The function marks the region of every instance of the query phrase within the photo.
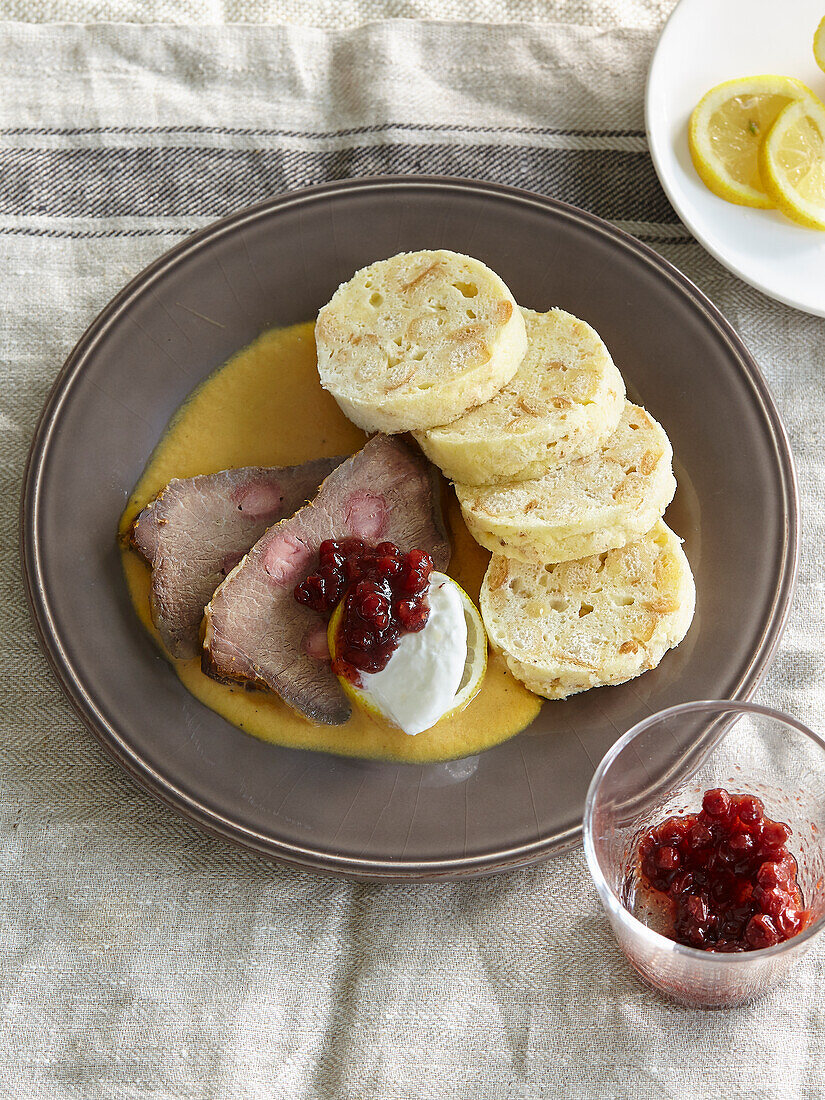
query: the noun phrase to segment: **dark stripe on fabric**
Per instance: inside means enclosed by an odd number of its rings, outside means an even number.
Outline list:
[[[323,181],[364,175],[409,174],[451,175],[504,183],[571,202],[606,219],[679,224],[661,188],[648,153],[610,150],[572,150],[500,145],[388,144],[329,151],[249,150],[179,147],[50,149],[6,148],[0,152],[0,214],[19,216],[84,217],[217,217],[284,191]]]
[[[41,227],[9,226],[0,228],[0,236],[25,236],[47,238],[91,239],[156,237],[169,236],[189,236],[196,232],[195,228],[176,227],[137,229],[120,229],[90,230]]]
[[[185,237],[193,234],[197,230],[189,228],[175,227],[151,229],[127,229],[83,230],[10,226],[0,228],[0,236],[24,236],[46,238],[91,239],[155,237],[169,236]],[[675,237],[641,233],[635,233],[634,238],[643,242],[659,245],[684,244],[699,244],[695,239],[687,235]]]
[[[195,125],[161,126],[121,126],[68,128],[60,127],[0,127],[0,135],[9,136],[152,135],[170,135],[174,134],[285,137],[315,139],[329,139],[392,132],[501,134],[593,138],[641,138],[645,136],[644,130],[621,129],[569,129],[545,127],[505,126],[477,126],[457,124],[384,123],[373,125],[326,131],[310,131],[263,128],[247,128]]]

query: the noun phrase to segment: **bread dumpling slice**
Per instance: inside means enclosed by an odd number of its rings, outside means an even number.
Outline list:
[[[403,253],[363,268],[339,288],[319,313],[315,328],[320,384],[331,393],[346,416],[364,430],[391,433],[427,428],[453,420],[472,407],[487,401],[514,376],[528,348],[524,320],[510,290],[497,274],[476,259],[445,250]]]
[[[621,683],[657,666],[666,652],[681,643],[693,619],[696,587],[679,538],[660,520],[650,532],[625,546],[576,561],[545,565],[519,562],[494,554],[480,590],[480,608],[490,642],[502,653],[510,671],[532,691],[549,699],[559,699],[594,687]]]
[[[672,469],[672,447],[662,427],[641,407],[625,402],[619,425],[603,447],[589,455],[555,465],[540,478],[480,486],[457,483],[455,487],[467,528],[476,540],[488,550],[519,560],[544,563],[571,560],[619,547],[649,531],[664,512],[674,495],[676,484]]]
[[[528,342],[527,353],[514,377],[486,403],[469,410],[451,423],[416,433],[416,438],[426,455],[452,480],[472,484],[540,477],[551,465],[585,455],[599,448],[617,427],[624,407],[625,384],[599,334],[589,324],[558,308],[542,314],[522,307]]]

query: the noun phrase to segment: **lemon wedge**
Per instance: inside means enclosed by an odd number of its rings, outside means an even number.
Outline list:
[[[762,75],[726,81],[709,90],[693,110],[689,125],[689,149],[696,171],[708,188],[721,198],[740,205],[768,208],[774,203],[763,187],[758,161],[759,147],[779,114],[792,102],[814,96],[801,81],[778,75]]]
[[[430,594],[431,616],[423,630],[415,634],[403,635],[385,670],[376,674],[361,673],[362,686],[356,686],[344,677],[338,677],[343,689],[349,698],[368,713],[412,734],[418,733],[459,712],[472,700],[481,688],[487,666],[487,637],[480,614],[472,600],[453,579],[437,571],[430,574]],[[461,635],[458,641],[463,650],[457,655],[450,646],[456,643],[452,632],[441,629],[434,640],[424,637],[435,620],[433,613],[435,593],[448,588],[449,603],[461,610],[466,628],[466,639]],[[335,610],[328,626],[328,644],[333,660],[337,654],[337,637],[344,607],[343,600]],[[432,711],[432,702],[443,696],[444,682],[439,672],[449,666],[459,671],[449,681],[449,694],[443,701],[443,710]],[[404,714],[403,723],[398,720],[399,712]]]
[[[769,132],[759,152],[759,165],[766,190],[773,204],[793,221],[809,227],[825,229],[825,105],[813,97],[789,105],[779,115]]]
[[[816,61],[820,68],[825,72],[825,16],[816,29],[814,36],[813,45],[813,50]]]

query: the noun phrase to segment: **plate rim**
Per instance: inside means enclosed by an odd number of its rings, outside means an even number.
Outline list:
[[[728,271],[770,299],[811,316],[825,317],[825,305],[818,307],[800,302],[797,298],[782,293],[749,274],[740,266],[728,258],[722,250],[710,242],[695,219],[691,217],[672,186],[670,174],[665,169],[661,149],[666,143],[663,137],[660,143],[658,132],[653,129],[652,122],[654,93],[653,76],[660,50],[673,22],[680,17],[679,12],[697,0],[679,0],[667,19],[658,37],[648,69],[644,98],[645,132],[648,147],[656,174],[668,200],[685,226],[700,245]]]
[[[799,498],[795,466],[786,430],[765,379],[752,355],[727,319],[683,273],[647,245],[595,215],[557,199],[507,185],[457,177],[430,175],[391,175],[337,180],[282,193],[210,223],[162,254],[127,283],[94,318],[74,346],[57,375],[38,418],[23,475],[20,509],[20,548],[24,588],[38,640],[60,686],[81,721],[106,751],[141,787],[184,818],[224,840],[275,861],[314,872],[363,881],[427,881],[470,878],[525,866],[578,846],[581,842],[581,824],[557,835],[478,856],[427,860],[372,860],[339,855],[274,839],[210,809],[144,761],[100,712],[66,654],[52,618],[43,577],[39,523],[42,470],[63,402],[101,340],[134,300],[185,258],[237,229],[285,208],[356,191],[389,190],[398,188],[478,194],[506,199],[563,217],[612,240],[659,273],[689,300],[731,351],[751,389],[770,434],[782,488],[785,521],[780,575],[760,640],[732,695],[732,700],[750,700],[762,680],[779,645],[791,609],[799,562]]]

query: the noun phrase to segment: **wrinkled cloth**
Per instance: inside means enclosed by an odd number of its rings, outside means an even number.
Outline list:
[[[803,524],[799,589],[781,650],[757,697],[822,730],[825,706],[825,493],[823,357],[825,322],[774,303],[721,268],[681,227],[655,179],[643,134],[643,83],[656,36],[649,30],[391,21],[338,32],[282,27],[1,26],[0,39],[0,254],[2,379],[0,390],[0,605],[2,609],[0,743],[0,1094],[3,1098],[347,1100],[690,1097],[816,1098],[825,1094],[825,947],[813,946],[788,984],[756,1004],[729,1012],[692,1011],[667,1003],[637,981],[619,954],[578,850],[531,869],[479,881],[409,887],[357,885],[282,869],[208,837],[155,802],[112,764],[74,716],[39,651],[25,606],[17,548],[17,507],[26,452],[40,408],[64,358],[89,322],[123,284],[168,247],[221,214],[288,188],[365,172],[436,172],[509,182],[575,202],[643,237],[697,283],[735,324],[767,376],[789,431],[799,470]]]
[[[605,27],[655,27],[660,25],[676,4],[676,0],[0,0],[0,19],[39,22],[218,23],[244,23],[295,24],[327,28],[354,27],[371,21],[393,18],[408,18],[502,23],[519,22],[559,22]]]

